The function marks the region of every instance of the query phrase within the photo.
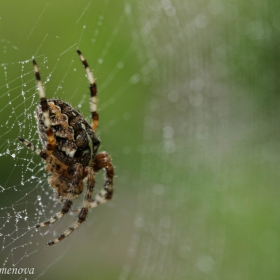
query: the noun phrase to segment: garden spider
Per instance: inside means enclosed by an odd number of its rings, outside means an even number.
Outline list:
[[[64,203],[62,209],[49,219],[41,223],[34,225],[37,229],[52,224],[69,212],[74,199],[82,193],[85,181],[87,190],[82,205],[79,209],[78,220],[75,222],[54,240],[48,242],[47,245],[54,245],[69,235],[83,223],[87,216],[89,208],[93,208],[110,200],[113,194],[113,184],[114,170],[110,156],[105,152],[97,153],[100,142],[95,133],[98,124],[97,101],[97,87],[92,73],[87,62],[80,51],[76,50],[85,68],[88,80],[90,84],[90,109],[92,120],[91,125],[83,118],[81,114],[67,103],[58,99],[54,99],[46,100],[45,92],[41,80],[38,67],[34,59],[33,63],[40,101],[36,109],[36,118],[38,127],[38,131],[43,147],[42,151],[27,140],[20,137],[17,138],[31,150],[42,158],[46,164],[46,171],[52,174],[48,180],[50,186],[54,189],[56,197],[59,201]],[[95,183],[95,175],[100,169],[105,169],[105,181],[103,189],[92,199],[92,194]]]

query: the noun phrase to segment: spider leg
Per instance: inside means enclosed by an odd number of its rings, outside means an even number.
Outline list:
[[[48,155],[52,153],[54,149],[56,144],[56,140],[52,129],[51,124],[49,113],[49,109],[45,93],[41,79],[39,71],[39,69],[35,60],[33,60],[34,71],[37,82],[38,91],[40,98],[40,102],[44,118],[44,125],[46,129],[47,139],[46,152]]]
[[[105,203],[112,198],[113,194],[113,184],[114,170],[113,166],[112,161],[108,153],[104,152],[101,152],[96,155],[95,160],[95,171],[97,172],[102,169],[105,169],[105,180],[103,188],[95,197],[91,203],[90,202],[89,208],[93,208],[101,204]]]
[[[90,101],[90,109],[92,120],[92,128],[95,132],[97,130],[98,124],[99,116],[97,112],[97,87],[93,74],[90,69],[88,64],[86,60],[82,54],[78,49],[77,52],[83,64],[86,71],[87,77],[90,84],[90,88],[89,86],[90,92],[90,96],[91,94]]]
[[[79,217],[78,215],[78,220],[75,222],[67,229],[55,239],[51,241],[50,241],[46,244],[50,246],[59,242],[69,235],[82,224],[85,220],[87,216],[91,198],[93,190],[95,183],[94,172],[92,168],[87,166],[86,170],[87,174],[87,189],[85,197],[84,196],[83,206],[80,210]]]
[[[32,151],[36,154],[40,156],[41,158],[45,160],[48,156],[46,153],[37,148],[32,143],[27,140],[20,137],[18,137],[18,140],[22,142],[25,145]]]
[[[89,208],[94,208],[100,205],[105,203],[112,198],[113,194],[113,183],[114,171],[111,158],[110,157],[107,152],[102,152],[97,154],[95,158],[95,162],[94,171],[97,172],[102,169],[104,168],[106,173],[106,175],[103,189],[99,192],[89,204]],[[81,208],[78,208],[75,212],[81,210]]]
[[[69,192],[62,208],[61,211],[58,212],[49,219],[43,222],[39,223],[35,225],[36,228],[40,228],[46,226],[55,222],[59,219],[63,217],[65,214],[69,212],[70,207],[71,207],[73,202],[72,202],[76,196],[75,190],[81,181],[83,177],[83,167],[81,164],[77,163],[74,167],[73,182],[71,186],[70,185],[70,190]]]

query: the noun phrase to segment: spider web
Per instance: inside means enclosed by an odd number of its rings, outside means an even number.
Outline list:
[[[111,14],[115,6],[107,2],[94,11],[93,2],[83,2],[74,22],[71,20],[74,33],[70,44],[62,40],[65,47],[59,49],[60,37],[54,32],[41,34],[41,40],[32,47],[32,54],[28,57],[23,52],[24,47],[16,45],[6,38],[1,39],[1,46],[6,58],[1,63],[1,102],[4,106],[0,109],[1,119],[1,136],[0,159],[2,164],[1,197],[1,225],[0,229],[1,247],[1,267],[8,268],[35,267],[35,277],[42,277],[52,264],[29,265],[46,249],[45,243],[56,236],[76,219],[77,213],[67,215],[75,217],[58,225],[38,231],[33,228],[35,224],[48,218],[56,212],[60,210],[61,206],[53,197],[53,193],[47,183],[48,176],[44,170],[44,165],[40,159],[30,151],[21,145],[17,139],[18,136],[24,137],[38,147],[42,147],[38,137],[34,114],[35,109],[38,103],[38,96],[31,60],[35,56],[42,75],[48,98],[56,97],[71,103],[86,116],[90,116],[88,100],[89,98],[88,85],[83,68],[76,53],[78,47],[82,48],[84,53],[91,53],[98,41],[102,39],[102,46],[97,51],[93,61],[89,62],[97,72],[99,67],[109,61],[105,67],[110,69],[102,79],[102,83],[99,87],[100,92],[107,89],[112,82],[117,80],[133,52],[134,44],[130,42],[123,50],[119,51],[112,62],[109,54],[121,33],[123,26],[131,15],[130,4],[123,3],[115,8],[120,12],[109,25],[114,27],[106,33],[107,38],[102,37],[101,32],[108,27],[104,25],[104,19]],[[109,96],[99,107],[100,113],[110,107],[132,86],[138,82],[139,74],[130,72],[124,76],[126,83],[115,85],[114,94]],[[44,19],[50,17],[51,11],[57,7],[50,1],[39,7],[41,11],[32,22],[33,26],[23,34],[28,45],[32,44],[31,39],[40,34]],[[110,128],[120,123],[121,119],[130,120],[130,115],[125,111],[119,116],[110,116],[104,129],[100,128],[98,136],[109,135]],[[45,52],[46,46],[58,39],[56,50]],[[69,244],[54,258],[59,260],[69,249]],[[93,12],[96,18],[93,22],[89,15]],[[77,208],[82,201],[82,197],[76,203]],[[81,47],[86,44],[89,51]],[[19,55],[20,61],[13,60]],[[97,181],[102,186],[102,178]],[[91,60],[89,54],[86,59]]]
[[[8,275],[13,279],[47,279],[51,278],[88,279],[229,279],[279,279],[279,189],[279,124],[279,55],[275,46],[279,45],[279,4],[267,1],[252,2],[211,0],[195,1],[172,0],[138,1],[94,1],[68,2],[67,13],[61,13],[67,8],[54,1],[3,7],[0,23],[5,31],[0,39],[1,58],[0,63],[0,131],[0,156],[1,170],[0,193],[0,241],[1,247],[0,268],[35,268],[34,275]],[[112,156],[116,171],[115,193],[112,201],[91,211],[85,223],[66,239],[52,247],[46,247],[46,242],[56,237],[78,217],[74,211],[51,226],[35,230],[34,225],[45,220],[61,209],[61,204],[55,201],[42,161],[18,141],[17,136],[24,137],[40,148],[34,114],[38,99],[31,59],[36,58],[48,98],[59,98],[69,103],[90,121],[88,83],[82,66],[75,51],[80,48],[97,78],[100,122],[97,134],[102,140],[101,150],[105,150]],[[102,174],[97,179],[97,191],[102,185]],[[82,203],[82,196],[74,202],[74,209]],[[9,277],[1,273],[1,280]],[[18,23],[11,25],[11,18]]]

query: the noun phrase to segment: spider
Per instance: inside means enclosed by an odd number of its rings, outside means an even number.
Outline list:
[[[69,212],[74,200],[83,192],[84,185],[86,185],[86,192],[82,206],[78,208],[79,214],[77,220],[55,239],[48,242],[47,245],[53,245],[59,242],[69,235],[83,223],[87,216],[89,209],[104,203],[111,199],[113,194],[113,183],[114,171],[111,159],[107,152],[103,152],[97,153],[100,142],[95,133],[98,125],[97,100],[97,88],[94,77],[87,62],[81,52],[77,50],[79,56],[81,61],[84,66],[90,86],[90,109],[92,120],[91,126],[80,113],[67,103],[58,99],[51,99],[47,100],[40,76],[39,69],[34,59],[33,64],[36,79],[40,102],[35,111],[35,116],[37,121],[38,133],[43,146],[42,150],[36,147],[29,141],[20,137],[17,138],[33,152],[42,158],[46,165],[46,169],[51,175],[48,179],[49,184],[54,190],[56,199],[63,203],[62,209],[48,220],[35,225],[35,228],[40,228],[52,224]],[[92,200],[92,195],[95,183],[95,174],[102,169],[105,169],[105,180],[103,189]]]

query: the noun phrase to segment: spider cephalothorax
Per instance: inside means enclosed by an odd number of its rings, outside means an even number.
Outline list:
[[[62,217],[70,210],[73,200],[82,193],[84,186],[84,181],[86,181],[87,188],[82,207],[79,208],[79,212],[78,220],[74,223],[57,238],[47,243],[48,245],[52,245],[60,241],[81,225],[85,220],[89,209],[104,203],[113,197],[113,183],[114,171],[110,156],[105,152],[97,153],[100,142],[95,133],[98,123],[97,102],[96,98],[97,90],[96,83],[87,63],[80,51],[77,52],[85,68],[90,85],[90,107],[93,124],[89,125],[79,112],[65,102],[58,99],[54,99],[46,100],[45,94],[36,62],[33,60],[34,69],[37,82],[40,99],[40,103],[36,109],[36,116],[38,128],[38,132],[43,146],[42,150],[35,147],[32,143],[25,139],[19,137],[19,140],[44,160],[46,164],[46,169],[51,175],[49,178],[49,184],[54,189],[56,198],[64,203],[62,209],[52,217],[44,222],[37,224],[36,229],[53,223]],[[106,177],[103,189],[96,195],[94,199],[91,198],[95,182],[95,173],[102,169],[105,169]]]

